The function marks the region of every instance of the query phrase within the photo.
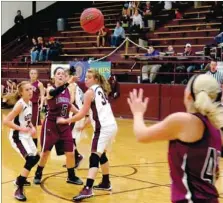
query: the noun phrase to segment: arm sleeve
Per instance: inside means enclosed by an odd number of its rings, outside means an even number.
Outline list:
[[[61,93],[68,87],[69,83],[67,83],[54,89],[52,89],[49,91],[49,95],[53,97],[54,97],[60,94]]]

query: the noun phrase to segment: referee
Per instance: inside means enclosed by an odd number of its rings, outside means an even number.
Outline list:
[[[217,68],[217,61],[213,59],[212,58],[210,65],[209,71],[206,72],[206,74],[210,75],[215,78],[221,87],[222,91],[223,89],[223,71],[222,71],[218,69]],[[223,96],[221,100],[222,102],[223,104]]]

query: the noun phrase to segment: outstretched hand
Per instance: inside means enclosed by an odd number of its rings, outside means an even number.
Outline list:
[[[144,115],[145,111],[146,113],[148,102],[149,102],[149,98],[147,96],[143,101],[143,89],[141,89],[138,91],[135,89],[133,89],[133,91],[129,93],[129,99],[128,97],[127,101],[129,105],[133,115],[140,114]]]

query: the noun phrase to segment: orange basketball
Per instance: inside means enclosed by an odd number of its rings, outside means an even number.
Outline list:
[[[104,17],[100,10],[99,10],[95,8],[88,8],[83,11],[80,18],[80,23],[83,30],[89,33],[95,33],[99,31],[102,27],[104,24]]]

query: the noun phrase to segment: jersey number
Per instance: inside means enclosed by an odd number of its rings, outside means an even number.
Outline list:
[[[102,100],[102,105],[106,105],[107,104],[107,100],[104,94],[100,91],[98,91],[98,95],[101,96]]]
[[[202,170],[201,177],[203,180],[207,181],[212,184],[214,184],[215,183],[216,175],[217,162],[219,157],[219,153],[215,150],[217,149],[211,148],[209,146],[208,150],[204,165]]]
[[[67,104],[63,104],[62,106],[61,113],[61,117],[65,117],[67,115],[68,105]]]

